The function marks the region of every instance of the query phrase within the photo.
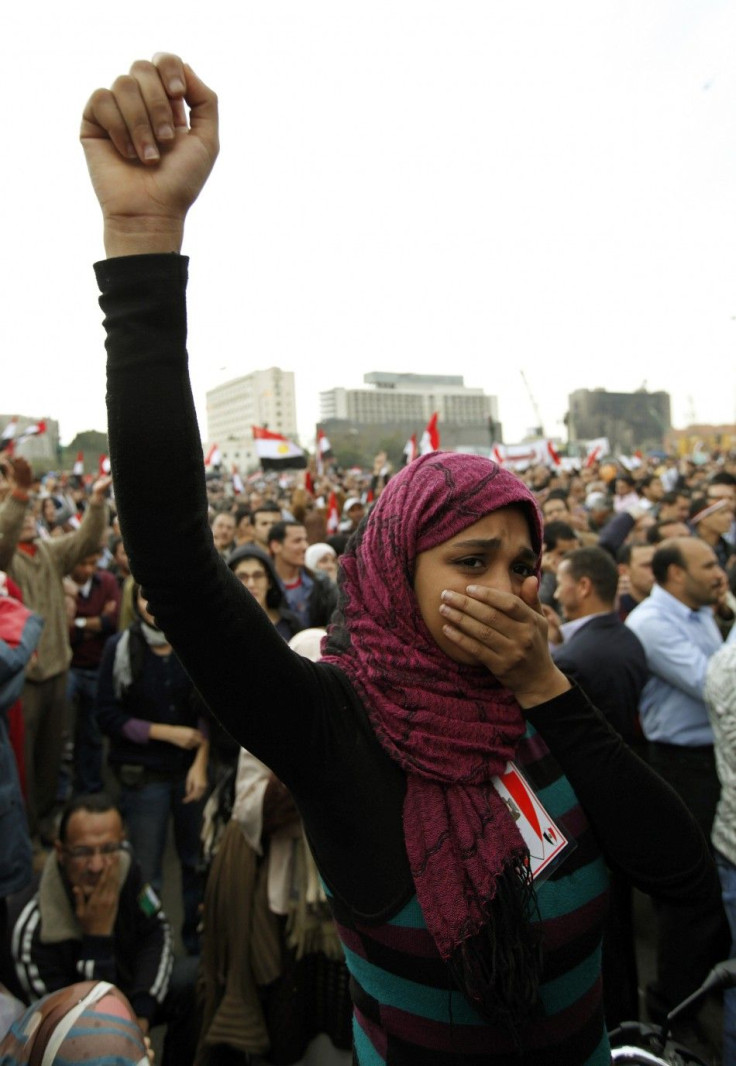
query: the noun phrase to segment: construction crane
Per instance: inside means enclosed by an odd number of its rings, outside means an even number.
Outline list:
[[[538,404],[523,369],[520,369],[520,373],[526,389],[536,417],[538,434],[540,437],[544,437],[544,432],[542,419]]]

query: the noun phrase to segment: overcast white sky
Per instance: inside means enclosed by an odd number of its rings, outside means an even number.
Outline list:
[[[674,423],[734,421],[736,403],[736,5],[725,0],[529,0],[421,0],[169,3],[40,2],[1,15],[3,153],[0,207],[2,293],[0,411],[59,418],[64,442],[81,429],[104,427],[104,356],[91,262],[102,255],[100,223],[77,138],[80,111],[91,91],[155,50],[179,51],[221,96],[222,150],[213,177],[190,215],[185,250],[190,256],[190,352],[202,433],[206,389],[253,369],[276,365],[296,371],[300,432],[310,440],[321,389],[361,385],[363,372],[379,369],[464,374],[466,383],[497,394],[507,440],[514,440],[536,420],[519,372],[523,368],[538,399],[547,433],[561,433],[568,392],[579,387],[669,389]]]

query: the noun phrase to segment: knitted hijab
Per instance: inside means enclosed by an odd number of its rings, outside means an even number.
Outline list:
[[[541,525],[535,499],[519,479],[482,457],[436,452],[416,460],[392,479],[340,558],[340,600],[323,659],[340,667],[360,694],[381,745],[408,775],[402,822],[410,868],[427,927],[464,991],[484,1016],[519,1018],[535,999],[539,976],[538,953],[530,927],[531,888],[522,837],[490,779],[503,771],[526,727],[516,698],[483,667],[456,663],[439,648],[423,622],[412,586],[417,555],[443,543],[491,512],[512,505],[521,505],[528,519],[533,550],[541,549]]]

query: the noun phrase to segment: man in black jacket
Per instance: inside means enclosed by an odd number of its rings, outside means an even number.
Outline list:
[[[599,547],[577,549],[566,556],[558,567],[556,597],[566,620],[559,627],[560,644],[553,649],[553,657],[561,670],[578,683],[627,742],[635,745],[641,737],[638,715],[639,696],[648,676],[645,653],[639,641],[620,620],[615,610],[618,570],[609,553]],[[620,871],[613,871],[611,879],[611,898],[603,945],[604,1005],[607,1025],[610,1029],[625,1020],[638,1018],[638,980],[634,941],[631,888],[628,879]]]
[[[39,881],[10,899],[8,918],[16,991],[29,1005],[49,993],[83,979],[111,981],[125,993],[136,1013],[140,1027],[146,1034],[152,1024],[168,1023],[163,1062],[184,1066],[191,1061],[193,990],[193,974],[178,974],[175,991],[170,985],[173,962],[169,924],[154,891],[143,882],[140,870],[126,841],[121,814],[104,792],[74,798],[64,810],[54,851],[49,854]]]
[[[615,609],[618,574],[616,566],[609,554],[600,548],[582,548],[569,553],[558,567],[556,597],[566,619],[559,628],[562,642],[553,649],[553,656],[559,668],[578,683],[628,743],[635,743],[641,736],[637,712],[640,693],[648,677],[645,653],[639,640],[619,619]]]

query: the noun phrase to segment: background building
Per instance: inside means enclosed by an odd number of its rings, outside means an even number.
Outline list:
[[[252,435],[252,426],[258,425],[295,440],[297,435],[294,373],[273,367],[252,373],[224,383],[206,393],[208,443],[218,443],[222,457],[223,467],[228,471],[234,462],[243,472],[258,466]]]
[[[372,388],[352,389],[336,388],[320,394],[321,422],[334,446],[339,436],[352,435],[370,443],[370,447],[401,451],[408,438],[415,432],[419,438],[433,412],[438,411],[442,448],[489,449],[491,442],[491,429],[496,440],[501,440],[501,428],[498,419],[497,397],[485,394],[480,388],[466,387],[461,375],[424,375],[408,373],[373,372],[365,375],[363,381]]]
[[[607,436],[614,453],[629,454],[638,448],[662,448],[671,424],[670,417],[670,398],[667,392],[649,392],[643,389],[630,393],[613,393],[601,388],[592,390],[579,389],[569,395],[568,436],[570,441],[586,440]]]

